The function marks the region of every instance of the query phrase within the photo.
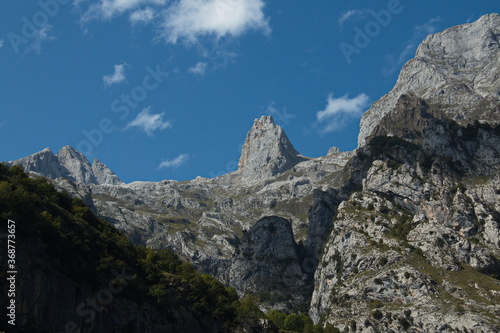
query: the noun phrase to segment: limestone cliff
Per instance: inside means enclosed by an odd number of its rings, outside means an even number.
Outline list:
[[[396,84],[390,92],[372,105],[370,109],[364,114],[361,120],[358,143],[360,147],[367,143],[366,139],[385,114],[394,108],[399,97],[403,94],[413,93],[431,103],[441,105],[440,111],[442,115],[454,120],[463,126],[472,123],[476,120],[497,124],[499,120],[500,98],[500,63],[499,58],[500,18],[499,14],[490,14],[482,17],[475,22],[450,28],[444,31],[427,37],[418,48],[415,58],[407,62],[401,71]]]

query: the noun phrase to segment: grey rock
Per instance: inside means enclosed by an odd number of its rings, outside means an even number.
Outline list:
[[[328,151],[327,155],[337,154],[341,153],[339,148],[337,147],[330,147]]]
[[[296,244],[290,222],[286,219],[274,216],[269,216],[261,219],[249,230],[243,236],[230,265],[228,283],[242,293],[251,293],[257,290],[268,295],[266,299],[273,308],[287,309],[287,304],[307,301],[304,295],[307,276],[303,271],[301,266],[302,262],[299,248]]]
[[[244,183],[255,183],[270,178],[290,169],[298,163],[304,160],[294,148],[292,144],[281,127],[275,124],[272,116],[263,116],[259,119],[255,119],[253,126],[247,134],[238,165],[238,170]]]
[[[45,149],[27,157],[22,158],[18,160],[7,162],[7,164],[14,165],[20,165],[27,171],[35,172],[39,174],[49,178],[54,179],[61,177],[66,174],[67,171],[60,164],[57,158],[49,148],[45,148]]]
[[[92,167],[92,173],[94,174],[97,184],[103,184],[116,185],[123,184],[123,183],[120,179],[115,173],[99,160],[97,158],[93,160]]]
[[[92,167],[85,156],[81,153],[75,149],[69,146],[65,146],[58,152],[56,156],[61,166],[65,168],[68,172],[67,176],[78,182],[89,184],[97,184],[96,178],[92,171]]]
[[[55,156],[48,147],[42,151],[26,157],[14,161],[6,162],[11,165],[17,164],[23,167],[25,171],[35,173],[53,180],[64,177],[76,182],[84,184],[118,185],[123,183],[107,166],[97,159],[94,159],[92,166],[83,154],[70,146],[64,146]]]
[[[493,123],[498,123],[498,112],[500,104],[500,69],[499,54],[500,18],[498,14],[489,14],[481,17],[478,21],[450,28],[444,31],[427,37],[418,48],[416,56],[405,64],[399,76],[395,86],[389,93],[373,104],[361,119],[358,146],[361,147],[367,143],[366,139],[385,114],[394,108],[400,96],[411,92],[431,103],[442,105],[441,111],[443,116],[458,121],[462,126],[478,120]]]

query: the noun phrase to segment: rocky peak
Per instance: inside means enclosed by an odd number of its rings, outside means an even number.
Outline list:
[[[75,149],[69,146],[65,146],[57,153],[57,157],[60,163],[67,169],[69,173],[76,181],[88,184],[88,183],[97,184],[96,179],[92,171],[92,167],[85,156],[81,153]]]
[[[327,155],[328,157],[328,155],[339,154],[341,153],[340,149],[337,147],[333,146],[329,148]]]
[[[115,185],[123,183],[108,167],[95,158],[92,166],[82,153],[70,146],[64,146],[56,155],[48,148],[29,156],[17,160],[6,162],[11,165],[21,165],[25,171],[37,173],[51,179],[56,179],[61,177],[65,177],[78,182],[86,184],[106,184]]]
[[[242,148],[242,153],[238,165],[238,169],[243,181],[252,183],[257,182],[272,177],[289,169],[298,163],[304,160],[295,149],[285,133],[281,127],[275,124],[272,116],[263,116],[259,119],[255,119],[252,127],[248,133],[244,144]]]
[[[32,155],[23,158],[15,161],[8,162],[8,164],[13,165],[17,164],[22,166],[25,170],[30,171],[36,172],[47,177],[54,179],[63,176],[64,170],[60,166],[59,162],[57,158],[53,153],[50,148],[45,148],[45,149]]]
[[[431,104],[442,105],[439,118],[449,118],[464,126],[477,120],[494,124],[500,122],[500,76],[491,74],[500,72],[500,47],[499,43],[500,33],[500,16],[496,14],[485,15],[475,22],[450,28],[442,32],[428,36],[418,48],[415,58],[407,62],[401,72],[395,86],[389,93],[373,104],[361,119],[360,132],[358,139],[358,147],[366,144],[366,140],[383,117],[395,107],[399,97],[403,94],[413,93]]]

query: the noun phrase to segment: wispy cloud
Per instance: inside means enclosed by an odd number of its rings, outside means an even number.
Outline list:
[[[42,44],[47,41],[56,40],[55,36],[51,35],[50,32],[51,31],[53,27],[52,26],[47,24],[35,31],[30,44],[28,45],[27,50],[26,52],[35,51],[36,53],[40,53],[41,51]]]
[[[327,104],[324,110],[318,111],[316,115],[318,125],[322,127],[320,131],[323,133],[327,133],[339,130],[346,125],[347,121],[360,117],[369,103],[369,97],[365,94],[361,94],[351,99],[346,95],[335,99],[332,94],[329,94],[327,98]]]
[[[154,114],[150,113],[152,107],[147,107],[142,110],[137,116],[137,117],[126,125],[125,130],[136,127],[145,132],[148,136],[152,136],[154,132],[158,130],[163,130],[172,127],[171,123],[163,120],[164,113]]]
[[[162,24],[162,31],[161,36],[167,41],[171,43],[176,43],[180,38],[191,43],[197,42],[200,37],[205,36],[211,36],[217,39],[228,36],[236,37],[250,30],[258,30],[268,33],[270,29],[268,24],[268,20],[263,13],[264,4],[263,0],[180,0],[168,8],[164,13],[164,20]]]
[[[114,84],[122,83],[122,82],[126,81],[125,70],[125,65],[127,64],[123,63],[125,64],[120,64],[114,65],[114,73],[107,75],[103,76],[103,81],[106,87],[108,87]]]
[[[198,62],[197,64],[189,68],[188,71],[193,74],[203,76],[205,73],[207,65],[205,62]]]
[[[4,46],[4,40],[0,40],[0,48]]]
[[[132,12],[129,17],[129,20],[133,25],[138,24],[148,24],[152,22],[155,18],[157,15],[156,11],[153,8],[149,7],[145,7],[147,8],[137,10]]]
[[[395,55],[391,54],[386,56],[387,60],[387,65],[383,69],[383,73],[385,76],[389,76],[393,74],[402,67],[402,66],[416,50],[419,44],[425,37],[438,31],[438,27],[437,23],[441,21],[441,17],[435,17],[421,25],[414,26],[413,34],[411,38],[402,44],[403,49],[399,55]]]
[[[93,20],[107,20],[120,15],[125,12],[137,9],[139,6],[148,4],[150,5],[161,6],[166,4],[168,0],[99,0],[99,1],[91,3],[84,12],[82,16],[82,21],[87,22]],[[76,4],[78,6],[87,4],[87,1],[77,1]]]
[[[349,20],[354,20],[352,19],[358,20],[364,17],[366,13],[366,10],[365,10],[353,9],[355,10],[350,10],[342,13],[339,18],[338,23],[339,29],[342,30],[343,28],[344,23],[348,21]]]
[[[173,159],[169,159],[161,160],[163,161],[159,164],[158,169],[167,168],[177,168],[182,165],[186,163],[191,156],[188,154],[180,154],[180,155]]]

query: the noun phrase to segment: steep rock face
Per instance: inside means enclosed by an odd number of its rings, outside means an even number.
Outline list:
[[[51,148],[47,148],[30,156],[28,156],[15,161],[7,162],[11,165],[17,164],[21,165],[26,171],[36,172],[44,176],[49,178],[54,179],[61,177],[66,174],[66,170],[62,168],[57,158],[50,149]]]
[[[497,127],[479,124],[461,126],[450,120],[436,119],[431,112],[437,111],[417,97],[403,96],[395,109],[386,115],[374,130],[376,134],[367,145],[360,149],[345,169],[351,176],[352,194],[338,206],[331,233],[326,242],[321,260],[315,275],[315,287],[312,298],[310,313],[316,322],[321,317],[341,329],[354,326],[383,331],[392,328],[409,332],[426,331],[469,330],[494,333],[500,325],[497,315],[499,311],[500,282],[482,273],[500,277],[500,225],[498,184],[500,156],[500,133]],[[385,135],[400,135],[408,139]]]
[[[37,173],[43,176],[54,180],[58,178],[65,177],[75,182],[85,184],[118,185],[123,183],[107,166],[97,159],[94,159],[92,166],[83,154],[70,146],[65,146],[55,155],[48,147],[42,151],[20,159],[8,162],[11,166],[17,164],[22,166],[25,171]]]
[[[115,173],[99,160],[96,158],[93,162],[91,168],[97,183],[98,184],[103,184],[116,185],[123,184],[123,183],[118,177]]]
[[[418,48],[415,58],[407,62],[401,72],[394,88],[373,105],[362,117],[358,142],[360,147],[367,143],[366,139],[385,114],[394,108],[400,95],[411,92],[433,104],[440,104],[443,116],[453,119],[463,126],[478,120],[498,123],[498,114],[500,106],[500,47],[499,43],[500,33],[500,16],[496,14],[490,14],[482,17],[475,22],[450,28],[442,32],[427,37]]]
[[[393,137],[400,138],[422,147],[427,155],[427,162],[430,163],[433,156],[442,156],[450,161],[450,165],[453,169],[469,176],[487,174],[496,170],[498,154],[497,139],[498,127],[493,127],[489,124],[482,124],[478,122],[465,126],[461,126],[455,121],[443,117],[439,106],[429,104],[420,98],[412,94],[400,96],[395,108],[386,114],[374,128],[372,134],[368,137],[370,140],[379,137]],[[386,144],[391,140],[376,140],[376,145]]]
[[[306,286],[307,276],[302,268],[301,252],[295,241],[290,222],[286,219],[275,216],[262,218],[248,231],[244,235],[237,249],[228,274],[228,283],[243,293],[251,293],[258,290],[261,295],[265,294],[264,300],[268,302],[272,307],[286,309],[295,304],[306,301]]]
[[[248,133],[244,144],[242,148],[242,153],[238,165],[238,170],[241,175],[243,181],[247,183],[255,183],[270,178],[291,168],[298,163],[304,160],[294,148],[292,144],[281,127],[276,125],[271,116],[264,116],[259,119],[255,119],[253,126]]]
[[[401,95],[393,109],[380,119],[379,123],[374,127],[371,133],[367,138],[367,142],[378,136],[387,136],[403,138],[415,143],[422,143],[425,131],[434,117],[431,113],[430,107],[425,101],[414,94],[410,93]]]
[[[402,332],[433,332],[458,331],[497,332],[500,325],[498,318],[500,295],[500,192],[498,188],[500,171],[499,90],[499,16],[492,13],[473,23],[452,28],[427,38],[419,47],[416,58],[406,63],[393,90],[372,106],[362,119],[358,151],[344,169],[345,184],[338,191],[349,196],[335,210],[331,234],[327,237],[320,262],[315,274],[315,285],[309,312],[315,321],[323,320],[342,330],[369,332],[383,331]],[[319,208],[327,217],[332,208]]]
[[[317,264],[323,250],[324,244],[328,237],[333,226],[333,218],[335,214],[335,210],[342,200],[342,195],[336,189],[331,189],[328,191],[314,190],[313,195],[313,205],[309,212],[309,219],[307,235],[304,246],[314,260],[307,264]],[[311,266],[315,269],[317,267]]]
[[[75,181],[87,184],[97,184],[96,178],[92,171],[92,167],[84,155],[75,149],[69,146],[65,146],[58,152],[56,156],[61,165],[66,169],[68,173],[67,175],[75,180]]]

